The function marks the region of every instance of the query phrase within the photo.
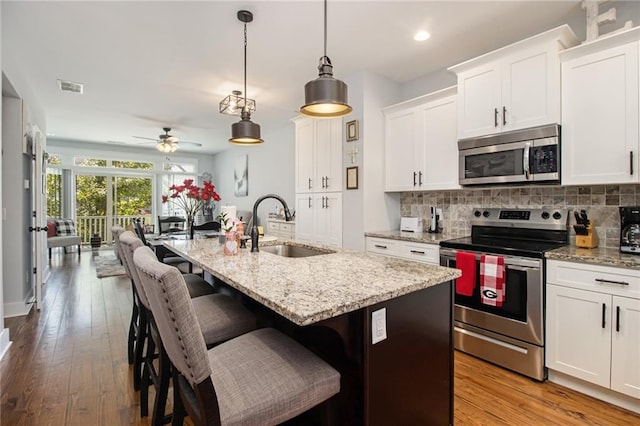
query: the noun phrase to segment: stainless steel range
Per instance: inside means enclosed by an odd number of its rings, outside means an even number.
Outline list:
[[[458,349],[538,380],[544,380],[546,376],[544,365],[544,323],[545,271],[544,252],[566,245],[568,241],[568,211],[563,209],[506,209],[478,209],[473,212],[471,236],[440,242],[440,262],[442,266],[455,267],[457,261],[467,269],[463,274],[473,275],[474,285],[462,291],[457,282],[454,311],[454,345]],[[488,261],[489,257],[503,265],[500,285],[504,296],[497,304],[486,296],[495,297],[495,293],[481,286],[486,278],[484,261]]]

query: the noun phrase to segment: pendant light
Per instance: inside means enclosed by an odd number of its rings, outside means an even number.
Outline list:
[[[259,125],[251,121],[250,110],[248,107],[247,98],[247,33],[246,24],[253,21],[253,14],[245,10],[240,10],[237,14],[238,19],[244,23],[244,101],[240,121],[236,123],[232,124],[232,136],[229,140],[230,143],[241,145],[253,145],[260,144],[264,142],[261,138],[260,129]]]
[[[327,0],[324,0],[324,55],[320,59],[318,68],[320,76],[316,79],[308,82],[305,86],[305,104],[300,109],[300,113],[304,115],[319,118],[328,118],[345,116],[353,110],[348,104],[347,86],[344,82],[333,77],[333,68],[331,61],[327,55]]]

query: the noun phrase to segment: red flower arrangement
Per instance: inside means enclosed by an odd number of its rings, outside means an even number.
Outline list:
[[[162,195],[162,204],[170,201],[184,210],[189,225],[193,223],[195,216],[199,210],[202,210],[205,205],[214,201],[219,201],[222,199],[215,190],[215,186],[210,182],[204,182],[203,187],[199,187],[193,183],[193,179],[185,179],[182,185],[173,185],[168,189],[172,192],[168,195]]]

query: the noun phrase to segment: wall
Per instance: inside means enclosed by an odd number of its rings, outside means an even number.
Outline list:
[[[596,225],[601,247],[618,248],[620,235],[619,206],[631,206],[640,205],[640,185],[609,185],[607,186],[590,186],[568,187],[551,186],[531,187],[500,187],[488,189],[465,189],[453,191],[408,192],[401,194],[401,214],[408,216],[422,216],[426,227],[430,218],[429,207],[434,205],[443,209],[442,225],[444,232],[452,238],[471,234],[469,221],[475,208],[490,207],[538,208],[547,207],[569,209],[575,211],[586,210],[590,219]],[[576,237],[571,228],[571,243]],[[570,224],[575,223],[571,215]]]
[[[251,211],[257,198],[267,194],[274,193],[282,197],[287,203],[290,209],[295,208],[294,155],[294,122],[289,122],[277,128],[261,126],[262,136],[265,142],[261,145],[245,147],[229,144],[229,149],[217,154],[213,158],[213,181],[222,199],[218,207],[218,211],[220,205],[236,205],[238,210],[246,210]],[[233,190],[234,182],[234,161],[236,157],[242,155],[248,155],[248,197],[236,197]],[[275,200],[266,200],[260,204],[258,212],[260,223],[264,225],[269,212],[273,212],[279,203]],[[229,123],[229,132],[232,130]]]

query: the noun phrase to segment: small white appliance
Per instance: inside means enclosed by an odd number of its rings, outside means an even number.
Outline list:
[[[401,217],[400,231],[406,232],[423,233],[423,222],[421,217]]]

